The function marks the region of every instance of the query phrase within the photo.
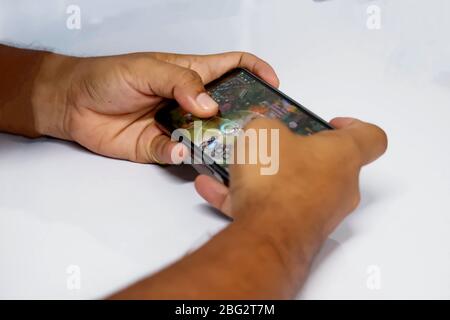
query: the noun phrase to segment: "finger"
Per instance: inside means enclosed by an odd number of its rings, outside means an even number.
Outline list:
[[[231,201],[228,188],[224,185],[213,178],[205,175],[201,175],[196,178],[195,183],[195,187],[198,193],[209,203],[214,207],[219,210],[223,213],[231,217]]]
[[[187,156],[188,152],[187,148],[183,144],[170,140],[170,138],[162,134],[153,138],[147,151],[147,159],[149,163],[168,164],[180,164]]]
[[[330,121],[330,124],[337,129],[341,129],[346,127],[356,120],[355,118],[347,117],[336,117]]]
[[[388,142],[386,133],[380,128],[378,126],[355,119],[351,118],[335,118],[330,123],[336,128],[338,133],[343,135],[347,138],[354,142],[357,149],[361,165],[367,164],[379,158],[387,149]]]
[[[156,95],[164,98],[175,99],[183,109],[199,117],[209,117],[215,115],[218,111],[218,104],[207,94],[201,77],[196,71],[174,64],[154,59],[142,58],[139,55],[132,67],[130,82],[141,92],[148,95]]]
[[[279,87],[279,80],[273,68],[268,63],[254,55],[246,52],[229,52],[225,53],[208,55],[190,55],[168,54],[157,54],[158,58],[194,70],[199,74],[203,81],[203,83],[208,83],[218,78],[227,72],[235,68],[244,68],[255,74],[275,87]]]

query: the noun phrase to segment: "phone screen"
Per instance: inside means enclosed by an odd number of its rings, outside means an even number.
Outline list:
[[[332,129],[328,124],[286,96],[269,86],[246,70],[237,69],[207,86],[208,93],[219,105],[219,112],[216,116],[206,119],[198,118],[178,107],[172,109],[168,114],[171,127],[184,129],[188,130],[192,141],[196,141],[196,145],[202,152],[207,154],[223,167],[227,166],[226,161],[229,157],[233,145],[228,145],[222,141],[231,141],[226,136],[237,136],[249,121],[261,117],[278,119],[285,123],[292,131],[301,135],[310,135],[316,132]],[[201,121],[201,130],[195,130],[194,121]]]

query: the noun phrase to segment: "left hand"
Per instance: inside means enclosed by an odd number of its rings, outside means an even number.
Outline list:
[[[205,92],[204,84],[214,80],[233,68],[240,67],[248,69],[274,86],[278,86],[278,79],[272,68],[264,61],[249,53],[237,52],[209,55],[185,55],[162,53],[138,53],[105,57],[81,58],[50,54],[44,58],[40,72],[35,82],[33,109],[35,116],[36,130],[41,134],[74,141],[94,152],[107,156],[144,163],[171,163],[171,156],[173,149],[182,145],[172,141],[160,131],[153,121],[154,111],[164,98],[177,100],[181,107],[199,117],[208,117],[217,113],[218,105]],[[179,152],[185,152],[182,147]]]

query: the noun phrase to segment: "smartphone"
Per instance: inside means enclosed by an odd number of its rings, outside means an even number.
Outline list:
[[[191,163],[198,172],[215,177],[226,185],[229,181],[229,176],[227,160],[233,148],[222,141],[232,141],[226,137],[237,135],[248,122],[259,117],[263,117],[282,120],[293,132],[302,135],[310,135],[320,131],[334,129],[328,123],[304,107],[246,69],[238,68],[229,72],[206,86],[208,93],[219,105],[219,112],[216,116],[205,119],[200,119],[185,111],[174,101],[169,101],[156,113],[155,118],[157,125],[168,135],[179,131],[187,133],[175,138],[185,144],[191,151]]]

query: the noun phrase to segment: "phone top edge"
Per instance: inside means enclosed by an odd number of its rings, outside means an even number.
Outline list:
[[[241,70],[245,72],[250,76],[256,79],[270,89],[274,91],[281,96],[306,113],[310,116],[318,120],[325,126],[329,129],[336,129],[325,120],[292,98],[267,82],[263,79],[254,74],[250,71],[244,68],[237,68],[233,70]]]

